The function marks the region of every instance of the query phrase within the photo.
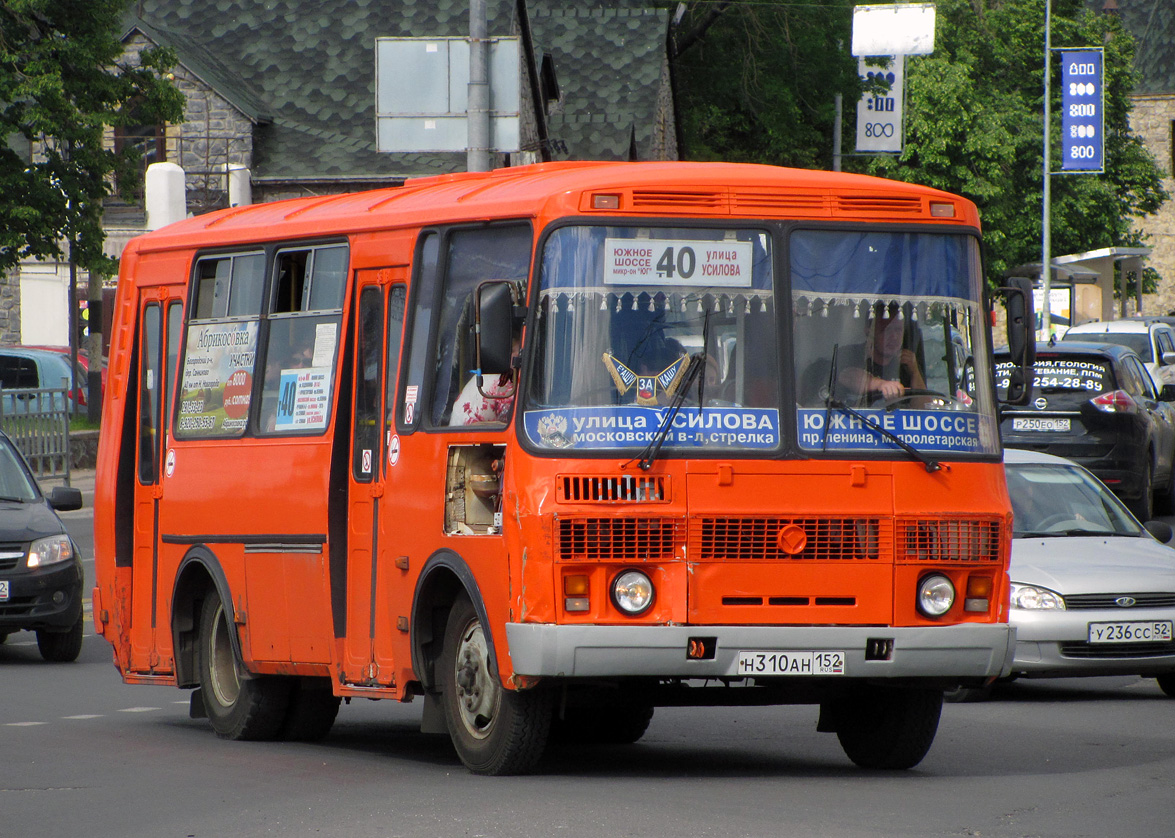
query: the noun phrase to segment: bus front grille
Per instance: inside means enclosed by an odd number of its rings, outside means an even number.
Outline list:
[[[947,562],[998,563],[1002,558],[1001,541],[1004,535],[999,519],[947,518],[899,519],[896,560],[900,562]]]
[[[670,500],[669,489],[670,481],[668,476],[618,475],[560,475],[556,482],[559,502],[568,503],[664,503]]]
[[[890,552],[892,541],[892,521],[881,518],[787,518],[765,517],[699,517],[690,520],[688,555],[692,561],[798,560],[874,560]]]
[[[602,518],[557,518],[555,522],[556,530],[556,554],[561,561],[604,561],[627,562],[668,561],[682,557],[679,547],[683,542],[681,535],[682,521],[674,518],[659,518],[606,517]]]

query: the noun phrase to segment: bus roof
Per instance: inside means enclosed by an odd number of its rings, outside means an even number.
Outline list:
[[[655,162],[645,163],[572,161],[506,168],[480,173],[458,173],[408,180],[401,186],[362,192],[334,194],[237,207],[192,217],[134,239],[138,251],[231,244],[359,232],[397,227],[505,218],[554,217],[576,214],[622,217],[643,216],[761,218],[938,222],[979,226],[978,214],[972,202],[937,189],[863,175],[734,163]],[[618,195],[616,208],[593,209],[593,194]],[[953,216],[943,217],[941,208],[932,214],[931,205],[953,204]]]

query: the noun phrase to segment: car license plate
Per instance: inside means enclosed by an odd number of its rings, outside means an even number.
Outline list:
[[[1128,622],[1090,623],[1088,636],[1090,644],[1110,643],[1172,642],[1172,621],[1147,621],[1145,622]]]
[[[845,675],[845,653],[841,651],[829,651],[799,650],[793,651],[770,650],[766,651],[739,651],[737,672],[741,675]]]
[[[9,580],[0,580],[0,602],[7,601],[10,595],[9,590]]]
[[[1063,432],[1071,430],[1071,420],[1067,418],[1013,418],[1013,431],[1042,431]]]

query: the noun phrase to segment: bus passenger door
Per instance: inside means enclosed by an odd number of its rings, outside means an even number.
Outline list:
[[[134,487],[134,553],[132,577],[131,670],[138,672],[172,671],[168,604],[162,599],[170,594],[170,587],[161,591],[159,583],[159,538],[158,511],[163,492],[163,468],[169,430],[166,406],[173,388],[183,304],[177,299],[168,299],[166,288],[146,290],[140,312],[137,358],[139,366],[135,380],[137,412],[136,477]],[[162,640],[164,655],[159,652]]]
[[[349,494],[347,593],[344,677],[348,683],[376,687],[393,685],[392,653],[386,640],[394,630],[389,609],[381,604],[380,590],[388,584],[391,570],[381,559],[381,503],[386,481],[384,417],[385,375],[394,378],[398,369],[407,268],[387,268],[360,272],[357,293],[354,344],[355,361]]]

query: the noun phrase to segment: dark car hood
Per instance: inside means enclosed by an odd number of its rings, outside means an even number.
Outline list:
[[[55,512],[44,499],[28,502],[0,501],[0,542],[28,542],[42,537],[65,533],[65,528]]]
[[[1009,573],[1011,581],[1042,586],[1065,595],[1118,591],[1133,592],[1175,592],[1175,550],[1148,537],[1090,536],[1067,536],[1044,538],[1018,537],[1013,539]]]

